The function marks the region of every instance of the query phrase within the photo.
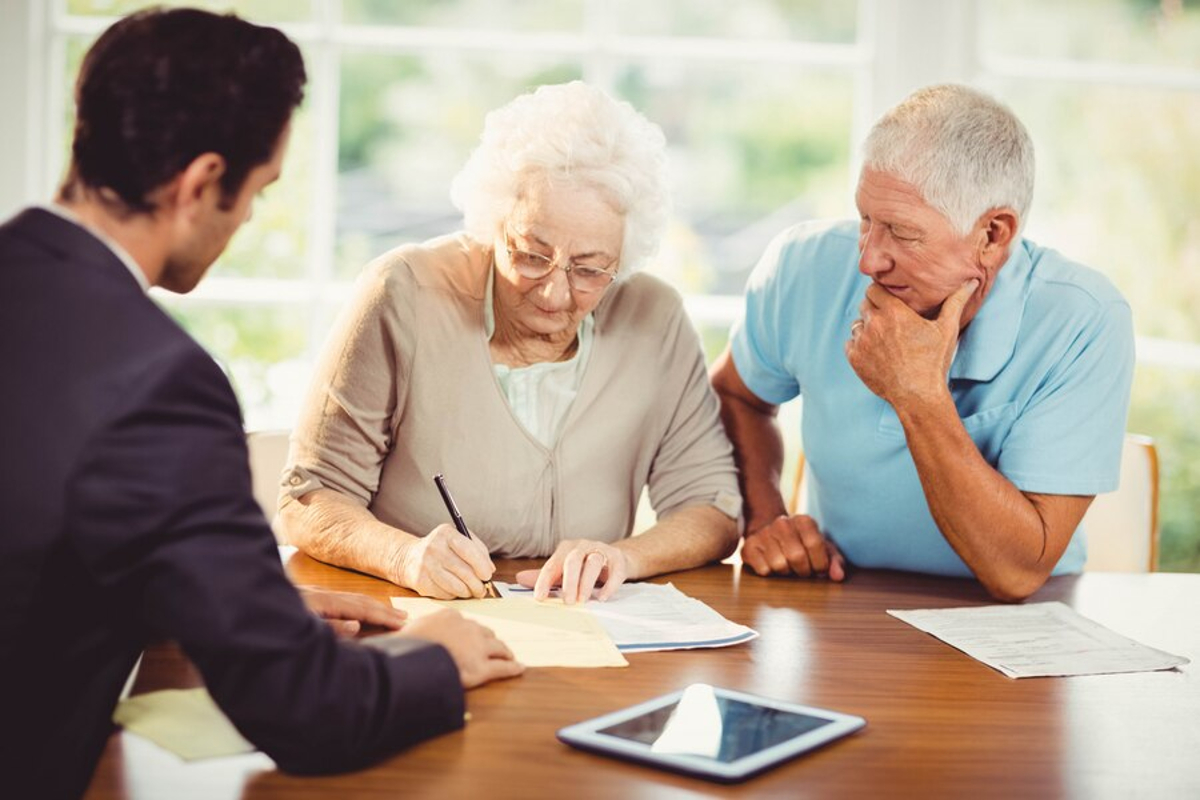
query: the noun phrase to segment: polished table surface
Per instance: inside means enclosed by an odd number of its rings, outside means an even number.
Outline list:
[[[88,798],[460,797],[665,798],[734,795],[804,797],[1200,797],[1200,575],[1096,573],[1053,579],[1028,602],[1059,600],[1122,634],[1193,660],[1178,670],[1139,674],[1012,680],[885,613],[886,609],[980,605],[992,602],[975,582],[886,572],[857,571],[845,584],[788,579],[763,579],[724,564],[659,578],[762,634],[751,643],[721,649],[632,654],[625,669],[530,669],[519,679],[488,685],[467,694],[471,721],[460,731],[421,744],[364,771],[335,777],[299,778],[279,773],[262,753],[188,765],[131,734],[113,733],[87,794]],[[692,684],[702,682],[863,716],[869,724],[861,732],[738,785],[722,786],[570,749],[554,739],[558,728]],[[363,592],[385,599],[403,589],[296,555],[287,566],[296,583]],[[148,648],[134,692],[200,684],[195,672],[172,644]],[[501,579],[535,562],[506,561],[498,564]]]

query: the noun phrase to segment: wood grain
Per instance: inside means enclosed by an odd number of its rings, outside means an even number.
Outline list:
[[[1014,681],[884,613],[886,609],[980,605],[992,602],[975,582],[888,572],[857,572],[845,583],[759,578],[724,563],[661,578],[761,634],[755,642],[730,648],[631,655],[628,669],[535,669],[520,678],[474,690],[467,697],[472,719],[464,730],[423,743],[363,772],[327,778],[295,778],[253,763],[218,761],[188,767],[140,740],[114,732],[88,792],[87,798],[176,798],[457,797],[672,798],[749,795],[767,797],[1200,797],[1200,622],[1200,575],[1121,575],[1097,573],[1051,580],[1030,602],[1058,599],[1122,633],[1194,660],[1173,672]],[[738,786],[724,787],[572,750],[555,740],[556,729],[693,683],[703,682],[860,715],[869,721],[866,730]],[[324,565],[298,554],[287,567],[295,582],[388,597],[406,593],[387,583]],[[199,684],[199,678],[174,645],[158,643],[149,649],[135,691]],[[536,562],[501,561],[499,577],[505,579]]]

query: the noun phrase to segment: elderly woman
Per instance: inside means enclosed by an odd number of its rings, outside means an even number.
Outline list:
[[[433,598],[480,597],[495,568],[489,556],[549,557],[542,568],[517,575],[541,600],[557,585],[567,603],[611,596],[623,582],[699,565],[728,555],[737,544],[740,500],[732,455],[708,381],[698,338],[674,289],[636,270],[656,251],[668,218],[664,135],[632,108],[581,82],[542,87],[487,115],[480,144],[452,185],[452,199],[464,214],[465,232],[395,249],[370,264],[327,346],[292,441],[279,514],[287,539],[317,559],[378,576]],[[458,533],[430,476],[444,472],[472,536]],[[638,537],[630,536],[642,488],[647,487],[658,523]]]

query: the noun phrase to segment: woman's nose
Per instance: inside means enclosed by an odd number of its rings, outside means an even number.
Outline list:
[[[564,309],[569,307],[572,302],[571,288],[566,273],[561,269],[556,267],[542,280],[539,292],[545,304],[552,305],[552,309]]]

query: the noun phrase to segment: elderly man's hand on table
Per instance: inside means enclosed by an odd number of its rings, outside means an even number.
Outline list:
[[[517,583],[534,589],[536,600],[544,600],[553,588],[560,587],[563,601],[568,605],[587,601],[598,584],[603,584],[596,598],[602,601],[609,599],[632,573],[628,555],[619,548],[603,542],[587,540],[563,540],[540,570],[524,570],[516,574]]]
[[[852,323],[850,339],[845,343],[845,351],[851,366],[868,389],[894,406],[910,398],[926,398],[937,392],[946,390],[946,379],[954,354],[961,326],[963,310],[979,286],[977,278],[966,282],[945,300],[936,319],[929,320],[919,315],[901,300],[876,283],[870,284],[860,308],[860,317]]]
[[[770,522],[746,534],[742,548],[742,561],[760,576],[793,574],[803,577],[827,577],[835,582],[845,579],[845,560],[835,544],[824,536],[813,519],[806,515],[780,515]]]
[[[397,630],[403,625],[406,617],[404,612],[364,595],[300,586],[298,590],[305,604],[311,612],[325,620],[341,637],[353,637],[359,632],[364,624]]]

